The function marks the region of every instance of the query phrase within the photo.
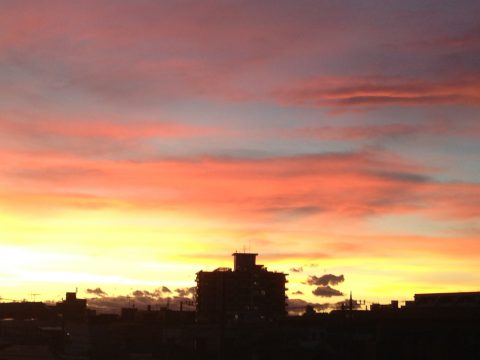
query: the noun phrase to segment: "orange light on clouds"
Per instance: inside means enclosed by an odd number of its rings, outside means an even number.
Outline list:
[[[480,208],[479,139],[480,74],[474,65],[478,55],[477,26],[461,8],[456,12],[434,11],[426,29],[423,14],[409,11],[408,20],[389,15],[405,11],[398,3],[379,6],[313,2],[301,6],[282,4],[170,2],[78,2],[9,2],[1,6],[0,19],[0,185],[0,297],[23,299],[36,292],[42,300],[57,299],[67,290],[100,288],[110,295],[126,294],[139,289],[193,287],[196,271],[232,265],[230,253],[246,248],[259,253],[259,262],[274,270],[289,273],[289,296],[313,302],[335,302],[342,298],[315,296],[306,279],[324,274],[345,275],[337,290],[373,301],[410,298],[415,292],[476,290],[480,280],[478,268]],[[392,31],[383,31],[386,18]]]

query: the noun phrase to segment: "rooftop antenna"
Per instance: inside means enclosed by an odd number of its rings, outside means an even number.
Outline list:
[[[37,293],[32,293],[30,294],[33,300],[33,302],[36,302],[36,296],[41,295]]]

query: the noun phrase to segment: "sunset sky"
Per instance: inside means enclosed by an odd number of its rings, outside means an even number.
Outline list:
[[[195,272],[232,265],[232,252],[246,249],[259,253],[258,262],[273,270],[289,273],[288,297],[318,303],[342,301],[342,296],[323,297],[313,294],[312,276],[343,275],[344,280],[331,288],[372,302],[410,299],[414,293],[480,290],[480,50],[479,1],[395,1],[381,0],[321,1],[122,1],[33,1],[0,0],[0,298],[25,299],[56,300],[77,287],[81,296],[87,296],[87,289],[99,288],[110,296],[126,295],[136,290],[173,289],[195,286]]]

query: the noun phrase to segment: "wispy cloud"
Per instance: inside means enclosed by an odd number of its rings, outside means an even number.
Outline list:
[[[281,101],[287,103],[332,107],[357,106],[366,107],[413,105],[447,105],[451,104],[472,105],[479,105],[480,101],[478,80],[476,73],[463,79],[425,80],[389,77],[343,78],[322,78],[315,80],[309,80],[284,90],[278,91],[277,96]],[[409,128],[384,129],[392,134],[406,132]],[[358,136],[362,134],[352,132],[349,134]]]

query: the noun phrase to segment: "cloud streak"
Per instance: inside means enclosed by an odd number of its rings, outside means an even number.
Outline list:
[[[292,89],[280,91],[276,94],[281,101],[287,103],[336,107],[369,107],[388,106],[451,105],[455,104],[476,106],[480,104],[479,88],[477,76],[473,75],[460,79],[446,79],[442,81],[418,80],[389,77],[355,78],[339,78],[310,80],[298,85],[293,85]],[[393,134],[408,131],[408,128],[397,128],[384,129]],[[351,135],[361,136],[361,133],[352,132]]]

